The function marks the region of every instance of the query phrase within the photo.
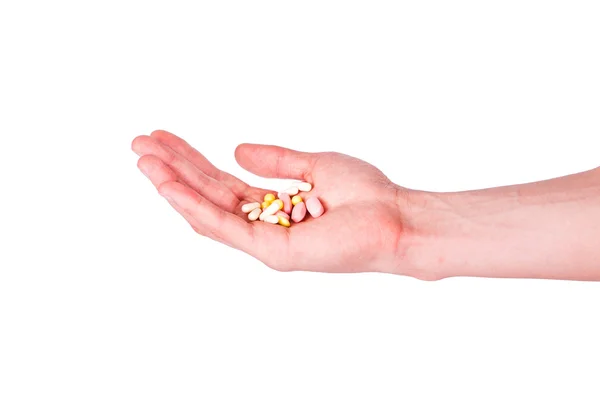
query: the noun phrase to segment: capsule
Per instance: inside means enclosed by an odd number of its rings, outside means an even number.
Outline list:
[[[291,201],[293,206],[294,206],[303,201],[302,197],[300,195],[296,195],[292,197]]]
[[[312,197],[306,200],[306,207],[308,211],[313,218],[317,218],[323,214],[324,212],[324,208],[322,204],[318,198],[316,197]]]
[[[262,212],[261,208],[255,208],[255,209],[251,211],[248,215],[248,219],[251,221],[254,221],[258,219]]]
[[[265,195],[263,200],[266,202],[270,202],[274,201],[276,197],[271,193],[269,193]]]
[[[272,202],[272,204],[277,204],[279,208],[279,210],[282,210],[284,208],[284,204],[282,200],[281,199],[277,199]]]
[[[291,196],[297,195],[299,191],[298,187],[294,186],[292,186],[282,192],[283,193],[285,193]]]
[[[294,222],[301,222],[304,218],[306,214],[307,211],[306,206],[304,202],[301,202],[296,205],[293,208],[292,212],[291,217]]]
[[[279,217],[278,217],[274,215],[269,215],[265,217],[264,221],[273,224],[278,224],[279,222]]]
[[[279,194],[279,198],[283,203],[283,210],[285,213],[290,214],[292,209],[292,202],[289,194],[285,193],[281,193]]]
[[[289,219],[287,219],[281,216],[278,216],[278,221],[279,225],[281,225],[285,227],[290,227],[291,225],[289,221]]]
[[[267,215],[273,215],[277,213],[277,212],[281,210],[280,205],[279,203],[274,202],[266,208],[263,212],[264,213]]]
[[[302,182],[297,185],[298,190],[304,192],[308,192],[312,189],[312,185],[310,183],[306,182]]]
[[[242,212],[247,213],[249,213],[254,210],[261,207],[261,204],[257,202],[253,202],[253,203],[244,204],[242,207]]]

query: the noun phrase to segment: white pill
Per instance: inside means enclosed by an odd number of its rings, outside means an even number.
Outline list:
[[[257,220],[262,212],[261,208],[259,207],[260,208],[256,208],[253,210],[248,214],[248,218],[250,221],[254,221]]]
[[[299,191],[298,187],[294,186],[292,186],[282,192],[285,193],[291,196],[297,195]]]
[[[280,210],[279,205],[278,203],[273,203],[267,207],[263,212],[263,213],[267,215],[264,216],[273,215],[278,211]]]
[[[278,224],[280,218],[274,215],[269,215],[265,217],[264,221],[273,224]]]
[[[257,202],[253,202],[253,203],[244,204],[242,207],[242,212],[247,213],[249,213],[257,208],[258,208],[262,205],[261,204]]]
[[[303,192],[308,192],[312,189],[312,185],[310,183],[306,182],[302,182],[297,185],[297,187],[298,189]]]

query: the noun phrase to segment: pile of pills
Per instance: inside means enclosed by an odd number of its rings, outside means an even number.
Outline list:
[[[262,203],[255,202],[242,205],[242,211],[248,214],[248,220],[253,221],[260,220],[268,223],[281,225],[285,227],[289,227],[292,221],[297,223],[302,221],[305,217],[307,212],[314,218],[320,217],[324,212],[323,205],[317,197],[311,197],[305,200],[301,197],[300,192],[310,192],[313,186],[307,182],[298,182],[289,188],[278,194],[277,197],[273,194],[269,193],[265,195]]]

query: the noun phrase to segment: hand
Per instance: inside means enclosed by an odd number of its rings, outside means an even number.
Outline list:
[[[311,182],[314,187],[305,197],[318,196],[325,208],[325,214],[316,219],[309,216],[303,221],[288,228],[259,221],[250,222],[241,210],[243,204],[262,200],[265,194],[278,192],[249,186],[237,178],[216,168],[201,154],[180,138],[165,131],[155,131],[149,136],[139,136],[132,142],[132,148],[140,157],[138,167],[148,177],[158,190],[198,233],[243,251],[260,260],[268,266],[281,271],[302,270],[328,272],[353,272],[374,271],[396,273],[407,273],[402,267],[407,250],[403,241],[406,225],[399,204],[409,191],[392,183],[380,170],[361,160],[338,153],[306,153],[269,145],[241,144],[235,151],[236,160],[242,167],[259,176],[275,178],[294,179]]]

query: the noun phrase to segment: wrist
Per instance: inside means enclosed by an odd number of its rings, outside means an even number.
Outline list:
[[[597,221],[600,220],[598,172],[589,172],[567,177],[527,184],[453,193],[436,193],[416,191],[400,188],[396,197],[398,209],[403,221],[402,234],[398,244],[397,258],[397,273],[409,275],[421,279],[432,280],[456,276],[568,279],[599,279],[600,269],[597,261],[599,253]]]
[[[503,258],[493,255],[504,251],[503,246],[510,245],[504,240],[511,235],[511,240],[518,238],[510,221],[504,219],[508,210],[514,207],[515,199],[514,194],[507,188],[499,188],[468,192],[443,193],[412,190],[404,188],[398,188],[396,199],[398,209],[403,217],[403,234],[398,247],[397,258],[398,273],[411,276],[423,280],[437,280],[457,276],[500,276]]]
[[[404,241],[399,259],[402,273],[424,280],[435,280],[458,276],[501,277],[514,277],[522,275],[524,264],[532,261],[528,254],[536,244],[535,239],[538,227],[527,222],[527,214],[536,212],[535,207],[522,207],[518,191],[514,186],[463,192],[442,193],[419,191],[405,189],[399,190],[398,207],[404,216]]]
[[[456,218],[453,208],[448,202],[445,194],[407,189],[396,185],[395,190],[395,205],[401,221],[401,230],[396,247],[394,273],[410,276],[422,280],[437,280],[453,276],[453,261],[443,249],[443,242],[449,238],[447,233]]]

